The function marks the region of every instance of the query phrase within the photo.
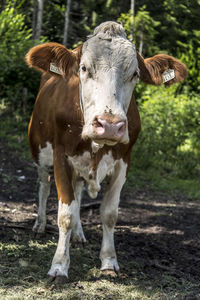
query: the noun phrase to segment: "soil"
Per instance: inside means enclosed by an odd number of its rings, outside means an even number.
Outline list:
[[[120,253],[118,258],[122,267],[122,271],[129,275],[131,271],[124,269],[123,261],[135,261],[138,265],[142,265],[141,272],[145,272],[150,278],[156,277],[157,272],[165,272],[183,280],[194,282],[199,282],[200,278],[200,201],[189,199],[182,195],[173,195],[151,190],[151,186],[147,184],[146,189],[135,189],[123,190],[120,204],[118,221],[116,226],[115,235],[116,250]],[[23,159],[10,148],[4,144],[0,146],[0,152],[1,156],[0,165],[0,184],[1,188],[0,193],[0,240],[6,242],[21,240],[25,234],[30,235],[31,231],[37,212],[37,172],[32,162]],[[90,235],[91,228],[100,227],[99,206],[101,195],[95,200],[91,200],[85,192],[83,199],[83,206],[81,212],[81,218],[86,237],[92,244],[92,239]],[[48,223],[46,236],[40,239],[57,239],[58,232],[56,224],[57,210],[57,199],[55,185],[53,182],[51,194],[49,198],[47,211]],[[196,295],[200,293],[200,289],[192,295]],[[200,299],[194,297],[190,299]]]

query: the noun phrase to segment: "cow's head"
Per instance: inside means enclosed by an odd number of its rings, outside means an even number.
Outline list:
[[[27,55],[27,62],[31,66],[54,75],[66,77],[72,76],[73,71],[80,75],[80,99],[84,120],[84,124],[81,136],[85,139],[89,138],[99,144],[106,144],[113,145],[117,143],[128,143],[129,141],[127,118],[127,113],[134,88],[139,78],[147,83],[159,85],[163,82],[162,75],[167,70],[173,70],[175,77],[164,83],[167,85],[183,80],[187,75],[187,71],[185,65],[173,57],[164,54],[160,54],[148,59],[143,59],[136,51],[135,47],[126,37],[125,31],[120,24],[113,22],[105,22],[96,28],[93,33],[82,46],[72,51],[59,44],[53,43],[49,43],[37,46],[31,49]]]

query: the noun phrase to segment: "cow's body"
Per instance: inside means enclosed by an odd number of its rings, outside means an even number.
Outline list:
[[[140,129],[140,119],[137,107],[132,92],[137,80],[139,65],[141,80],[154,84],[160,84],[162,71],[174,67],[177,79],[172,81],[181,81],[186,75],[186,69],[184,65],[174,58],[163,55],[157,57],[158,65],[165,65],[157,71],[155,66],[150,59],[146,61],[152,66],[146,66],[143,58],[137,56],[133,46],[127,41],[122,26],[112,22],[107,22],[105,26],[97,28],[95,35],[91,38],[80,48],[70,52],[61,45],[51,43],[33,48],[27,56],[27,60],[30,65],[45,71],[42,77],[40,89],[29,126],[29,140],[32,154],[38,166],[38,173],[40,178],[39,205],[38,217],[33,229],[38,232],[44,232],[46,223],[46,203],[50,190],[49,176],[53,168],[59,200],[58,218],[59,234],[59,241],[49,274],[54,278],[60,276],[68,277],[69,257],[69,239],[72,231],[74,239],[85,242],[85,238],[80,221],[80,205],[82,188],[85,186],[90,196],[95,199],[100,189],[100,185],[104,178],[108,179],[107,187],[100,209],[103,226],[103,238],[100,256],[102,263],[101,269],[119,270],[115,251],[113,234],[117,216],[120,193],[125,181],[130,162],[131,150],[137,139]],[[48,70],[51,60],[58,65],[61,71],[61,75],[56,75]],[[80,62],[81,69],[80,74],[75,69]],[[122,59],[115,59],[116,53],[122,56]],[[100,42],[98,52],[93,48]],[[126,52],[133,56],[128,63],[129,56]],[[92,66],[91,59],[95,55]]]

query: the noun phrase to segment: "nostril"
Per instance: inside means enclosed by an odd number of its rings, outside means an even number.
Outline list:
[[[117,132],[120,134],[124,133],[125,127],[126,125],[124,121],[121,121],[116,124],[117,126],[117,130],[118,128]]]
[[[97,118],[95,123],[96,127],[102,127],[103,128],[104,127],[103,124],[102,120],[98,118],[98,120]]]
[[[122,124],[118,129],[118,133],[120,133],[120,134],[124,132],[125,126],[125,124]]]
[[[99,135],[103,135],[105,131],[104,124],[103,120],[100,118],[95,118],[94,123],[93,121],[93,125],[95,132]]]
[[[109,123],[105,120],[101,118],[97,117],[97,119],[96,117],[93,123],[93,126],[97,127],[101,127],[104,128],[107,126],[105,125]]]

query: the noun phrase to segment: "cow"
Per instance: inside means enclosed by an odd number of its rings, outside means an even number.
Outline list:
[[[100,206],[100,213],[103,230],[103,238],[100,252],[101,270],[111,270],[118,273],[119,269],[114,242],[114,227],[117,220],[121,189],[125,182],[130,164],[131,150],[137,139],[141,128],[140,117],[133,94],[134,88],[139,79],[148,84],[159,85],[164,82],[168,85],[185,80],[187,73],[186,66],[174,57],[165,54],[161,54],[145,59],[137,52],[135,47],[127,38],[124,28],[116,22],[109,21],[100,24],[81,46],[71,51],[61,44],[51,42],[35,46],[26,54],[26,60],[29,66],[41,71],[42,75],[40,87],[28,128],[29,143],[33,158],[37,165],[40,183],[39,190],[39,203],[38,214],[33,229],[36,233],[44,233],[46,224],[46,205],[50,190],[50,182],[49,177],[53,170],[58,196],[58,220],[59,236],[57,248],[48,275],[54,280],[67,279],[70,261],[69,250],[70,237],[77,241],[86,242],[80,219],[81,196],[84,186],[91,198],[95,198],[101,188],[100,184],[105,178],[107,181],[106,190]]]

